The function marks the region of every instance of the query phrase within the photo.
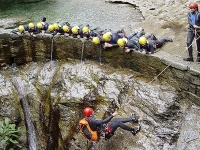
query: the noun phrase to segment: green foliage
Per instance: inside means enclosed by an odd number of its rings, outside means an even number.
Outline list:
[[[10,141],[13,144],[18,144],[18,141],[13,139],[14,138],[18,138],[17,132],[21,131],[20,130],[20,128],[16,128],[16,125],[15,124],[11,124],[10,121],[10,119],[9,118],[5,118],[4,122],[2,121],[0,121],[0,144],[7,145]],[[12,148],[9,149],[12,150]]]
[[[107,51],[106,54],[107,57],[112,57],[113,56],[113,52],[111,51]]]

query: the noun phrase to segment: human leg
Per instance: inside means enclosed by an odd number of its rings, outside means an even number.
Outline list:
[[[123,123],[132,122],[138,122],[138,120],[135,115],[134,113],[130,118],[116,118],[111,121],[110,126],[111,129],[113,133],[115,132],[118,127],[119,127],[125,130],[132,131],[134,130],[134,128],[127,126],[129,125],[127,125]]]
[[[198,32],[196,33],[196,37],[197,51],[197,57],[196,61],[199,62],[200,62],[200,33]]]
[[[195,36],[196,35],[192,32],[194,31],[189,31],[187,37],[187,45],[188,49],[189,57],[182,59],[185,61],[193,61],[193,53],[192,42]]]

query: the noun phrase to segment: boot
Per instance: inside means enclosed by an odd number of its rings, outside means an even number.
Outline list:
[[[165,38],[166,42],[172,42],[174,41],[170,38]]]
[[[141,127],[142,126],[139,126],[132,129],[134,130],[130,132],[134,135],[132,136],[134,136],[140,131]]]
[[[183,58],[184,61],[189,61],[193,62],[193,60],[194,62],[193,57],[186,57],[188,58]]]
[[[133,113],[131,117],[130,117],[133,122],[137,123],[138,121],[138,120],[135,114]]]

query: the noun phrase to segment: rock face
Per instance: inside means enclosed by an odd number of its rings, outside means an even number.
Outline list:
[[[119,150],[124,149],[153,149],[157,150],[178,149],[183,150],[200,149],[199,140],[199,131],[200,125],[199,121],[200,89],[200,72],[199,64],[193,63],[183,62],[181,56],[177,57],[185,48],[186,22],[187,6],[187,2],[183,1],[165,1],[165,5],[159,1],[149,1],[134,1],[135,4],[139,6],[145,18],[142,23],[133,23],[133,30],[137,27],[143,27],[146,32],[151,32],[155,33],[157,37],[167,36],[173,38],[174,42],[165,44],[161,50],[156,53],[152,56],[145,56],[137,52],[126,53],[120,48],[104,50],[88,41],[80,40],[59,36],[52,39],[51,35],[43,37],[39,35],[35,38],[29,36],[19,37],[10,33],[10,30],[0,30],[0,62],[1,66],[0,81],[0,116],[11,118],[13,122],[23,127],[20,133],[20,146],[15,148],[22,149],[26,146],[26,132],[19,94],[11,79],[17,77],[21,79],[21,85],[25,90],[25,95],[28,101],[30,107],[31,117],[37,132],[37,140],[39,149],[86,149],[90,148],[99,149]],[[119,129],[111,139],[107,141],[101,140],[96,145],[88,144],[79,133],[77,125],[79,119],[82,118],[82,111],[85,106],[90,106],[94,108],[98,118],[104,118],[117,109],[119,113],[119,117],[125,117],[130,116],[133,111],[139,116],[139,121],[142,127],[141,131],[137,136],[133,137],[129,132]],[[128,68],[139,73],[124,69],[117,70],[121,68]],[[7,64],[13,64],[13,69]],[[22,66],[16,68],[14,64]],[[90,63],[89,59],[95,61]],[[85,62],[85,64],[80,64],[80,62]],[[99,66],[96,62],[103,65]],[[129,124],[134,126],[138,124]]]
[[[199,105],[200,105],[200,99],[199,101],[200,94],[198,89],[200,89],[200,80],[199,82],[200,72],[199,65],[196,63],[183,62],[162,51],[153,55],[145,56],[138,52],[139,51],[134,51],[129,53],[125,53],[122,48],[112,48],[104,50],[99,45],[95,45],[90,41],[82,39],[75,39],[70,37],[58,36],[52,37],[54,36],[48,34],[44,37],[38,35],[34,38],[27,35],[20,37],[14,34],[10,34],[9,31],[11,30],[5,30],[9,33],[5,33],[0,34],[0,58],[1,68],[4,68],[5,63],[10,64],[15,64],[19,65],[34,61],[39,62],[46,62],[47,59],[51,60],[62,60],[66,61],[72,59],[77,59],[83,62],[89,60],[96,61],[101,64],[107,64],[113,67],[118,68],[129,68],[134,71],[140,72],[143,76],[149,78],[153,83],[157,78],[161,81],[169,81],[167,82],[178,90],[176,91],[181,91],[182,96],[189,99]],[[165,45],[172,44],[170,43],[166,43]]]
[[[4,117],[9,117],[23,129],[20,133],[20,146],[15,149],[21,149],[26,146],[24,118],[20,104],[21,95],[16,91],[22,90],[28,102],[31,115],[31,119],[34,125],[37,134],[36,136],[38,149],[67,149],[71,150],[78,149],[87,149],[92,147],[95,149],[115,150],[128,149],[174,149],[187,149],[191,144],[198,149],[199,147],[199,118],[199,107],[194,105],[190,102],[183,99],[173,87],[164,82],[156,84],[150,84],[140,77],[138,73],[123,69],[116,69],[102,65],[95,64],[94,62],[80,63],[80,61],[65,62],[59,61],[52,61],[44,63],[30,63],[20,67],[16,70],[8,69],[0,73],[0,92],[2,105],[0,107],[0,115]],[[79,132],[78,122],[83,116],[82,111],[85,106],[93,107],[95,111],[95,115],[99,118],[105,118],[117,109],[119,114],[117,117],[129,117],[134,111],[139,118],[139,123],[141,124],[142,130],[135,137],[130,133],[119,128],[111,139],[107,141],[101,140],[95,145],[86,141]],[[18,87],[15,86],[13,80],[19,80],[20,82]],[[128,126],[137,126],[137,124],[129,123]],[[188,142],[184,142],[186,139]]]
[[[4,6],[1,5],[1,7],[5,7],[5,5],[7,5],[15,3],[32,3],[42,1],[44,0],[1,0],[1,2]]]

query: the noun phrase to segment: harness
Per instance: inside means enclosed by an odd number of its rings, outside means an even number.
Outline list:
[[[107,140],[108,139],[113,135],[112,130],[110,126],[110,123],[106,124],[102,124],[98,132],[101,137],[103,137]]]

